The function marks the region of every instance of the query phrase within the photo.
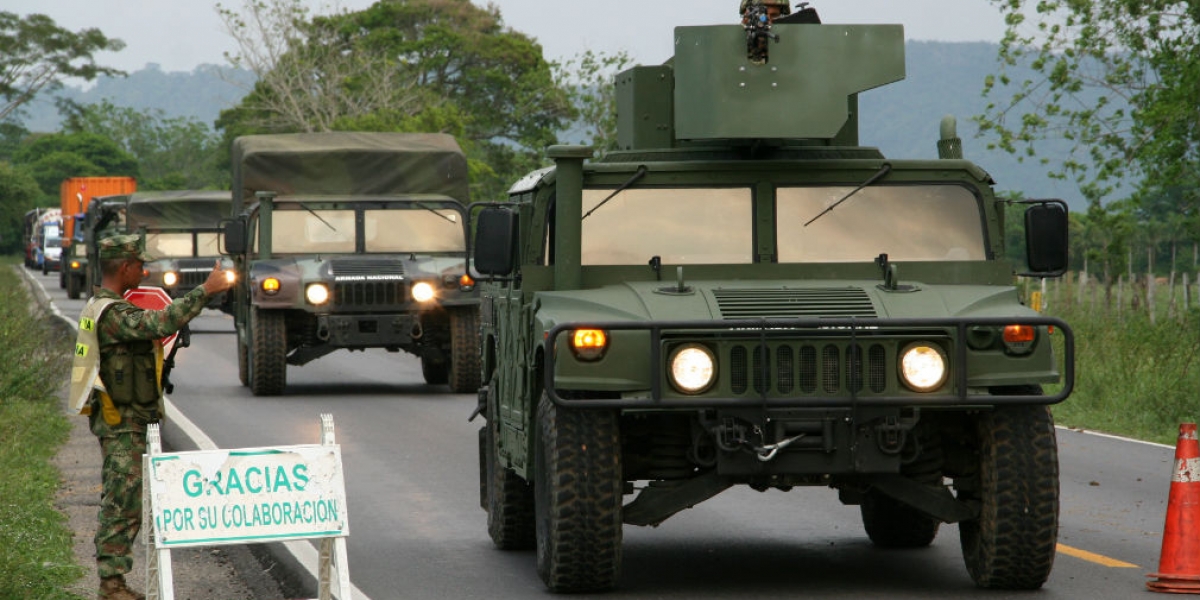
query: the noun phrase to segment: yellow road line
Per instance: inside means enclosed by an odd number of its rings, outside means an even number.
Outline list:
[[[1117,568],[1138,568],[1138,565],[1129,563],[1059,543],[1057,546],[1057,551],[1064,554],[1108,567]]]

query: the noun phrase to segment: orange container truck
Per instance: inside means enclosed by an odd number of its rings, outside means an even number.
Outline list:
[[[63,180],[60,186],[60,196],[64,230],[62,236],[64,240],[74,240],[75,215],[85,212],[88,205],[93,197],[123,194],[131,194],[136,191],[136,180],[131,177],[76,177]]]

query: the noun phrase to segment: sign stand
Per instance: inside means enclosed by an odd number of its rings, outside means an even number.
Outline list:
[[[333,419],[331,414],[321,414],[321,437],[319,445],[258,449],[172,453],[162,453],[160,426],[152,423],[147,431],[147,451],[143,458],[143,530],[146,536],[147,600],[174,600],[171,548],[251,542],[319,539],[318,599],[332,600],[334,592],[339,600],[352,600],[345,539],[348,535],[339,446],[335,442]],[[249,491],[260,496],[251,505],[233,504],[235,485],[238,492]]]

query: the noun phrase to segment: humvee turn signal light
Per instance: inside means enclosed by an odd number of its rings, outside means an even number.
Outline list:
[[[279,292],[281,286],[279,279],[272,277],[268,277],[262,281],[261,288],[266,294],[273,295]]]
[[[579,329],[571,332],[571,348],[576,357],[581,360],[591,361],[600,359],[607,349],[608,341],[607,333],[603,330],[597,329]]]

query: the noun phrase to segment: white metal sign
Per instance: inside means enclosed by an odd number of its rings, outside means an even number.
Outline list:
[[[151,457],[150,487],[154,524],[160,546],[171,547],[276,541],[300,538],[348,536],[345,492],[339,446],[306,445],[274,448],[203,451],[164,454]]]

